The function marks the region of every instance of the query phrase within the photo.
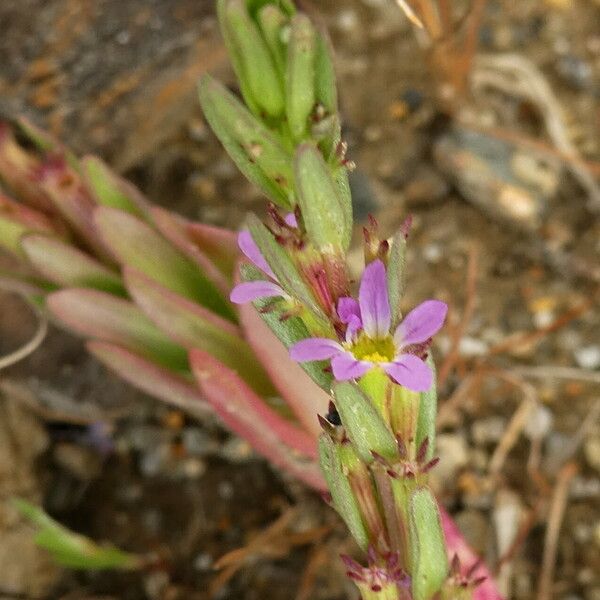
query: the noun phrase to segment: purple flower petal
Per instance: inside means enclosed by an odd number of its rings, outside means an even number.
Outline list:
[[[291,227],[296,228],[298,227],[298,223],[295,215],[292,211],[284,217],[285,223]]]
[[[425,362],[415,355],[409,354],[402,354],[393,362],[382,365],[385,372],[397,383],[411,390],[420,392],[430,390],[433,379],[432,373],[429,367]]]
[[[238,246],[243,253],[252,263],[266,274],[276,280],[277,278],[260,251],[249,231],[245,230],[239,233],[238,238]]]
[[[351,353],[344,352],[332,358],[331,365],[335,380],[342,381],[359,378],[367,372],[372,366],[372,362],[357,360]]]
[[[360,308],[358,302],[354,298],[350,297],[342,297],[338,299],[338,303],[337,312],[339,317],[343,323],[349,323],[352,319],[352,317],[358,317],[360,320]]]
[[[354,338],[356,334],[362,327],[362,321],[360,317],[360,308],[358,303],[354,298],[348,297],[341,297],[338,302],[337,312],[340,320],[348,325],[346,332],[346,342],[351,342]]]
[[[394,341],[400,347],[406,346],[412,344],[424,342],[429,339],[440,330],[444,323],[447,311],[447,305],[443,302],[435,300],[427,300],[420,304],[410,312],[399,325],[394,335]]]
[[[260,298],[282,296],[286,295],[280,286],[272,282],[264,281],[252,281],[250,282],[244,282],[239,284],[234,287],[230,294],[230,301],[237,304],[244,304]]]
[[[391,323],[391,312],[389,302],[386,272],[385,267],[382,261],[378,259],[372,262],[365,268],[361,281],[359,292],[359,302],[361,315],[365,331],[369,337],[374,338],[382,337],[388,334]]]
[[[333,357],[344,351],[342,347],[334,340],[327,338],[309,338],[296,343],[288,349],[292,359],[298,362],[303,362],[328,359]]]

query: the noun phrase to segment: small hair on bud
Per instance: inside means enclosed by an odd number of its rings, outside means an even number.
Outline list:
[[[422,467],[421,471],[422,473],[426,473],[436,466],[440,461],[440,457],[435,457],[432,459]]]
[[[333,501],[331,493],[328,491],[322,491],[321,493],[321,497],[324,502],[329,505],[331,505]]]
[[[420,464],[424,462],[429,446],[429,438],[425,437],[418,449],[416,459],[417,459],[417,463]]]
[[[408,450],[406,445],[401,435],[399,433],[396,437],[396,439],[399,455],[402,460],[406,460],[408,456]]]
[[[405,239],[408,239],[412,226],[413,221],[413,217],[412,215],[408,215],[400,227],[400,230]]]

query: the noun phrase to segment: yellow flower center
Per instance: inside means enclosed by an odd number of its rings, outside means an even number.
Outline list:
[[[347,349],[359,360],[363,360],[376,363],[385,362],[392,362],[395,357],[396,351],[393,339],[390,335],[382,338],[371,338],[362,332],[357,339],[351,344],[347,344]]]

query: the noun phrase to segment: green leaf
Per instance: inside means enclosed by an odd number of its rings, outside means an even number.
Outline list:
[[[416,448],[419,448],[425,439],[428,438],[428,446],[425,458],[428,461],[434,457],[435,451],[436,429],[437,399],[436,366],[430,353],[426,361],[432,372],[433,376],[433,382],[431,388],[427,391],[421,393],[417,425],[416,442]]]
[[[284,77],[286,61],[286,46],[282,38],[282,30],[288,24],[288,19],[284,13],[277,7],[271,4],[266,4],[258,13],[257,18],[262,34],[281,77]]]
[[[293,193],[293,173],[291,156],[274,134],[252,115],[231,92],[211,77],[206,75],[201,80],[199,86],[200,101],[207,120],[229,155],[245,176],[262,190],[276,204],[287,210],[291,210]]]
[[[238,77],[243,84],[243,89],[250,92],[253,103],[260,107],[270,116],[277,117],[283,113],[285,105],[282,83],[268,48],[260,33],[257,24],[251,19],[246,6],[245,0],[218,0],[218,16],[230,54],[235,57],[234,63]]]
[[[248,219],[248,227],[254,241],[265,259],[273,271],[283,289],[293,298],[301,302],[307,308],[320,318],[325,319],[322,311],[316,301],[312,292],[305,283],[288,253],[275,239],[273,235],[261,221],[254,215],[250,215]]]
[[[294,165],[298,199],[307,233],[312,243],[323,253],[339,254],[349,248],[352,232],[352,221],[347,219],[351,214],[334,180],[328,167],[321,154],[313,145],[307,143],[301,145],[297,151]]]
[[[142,213],[135,200],[131,197],[136,193],[133,189],[129,190],[127,188],[132,186],[126,182],[120,180],[103,161],[96,157],[90,156],[85,158],[81,161],[84,178],[96,201],[102,205],[119,209],[140,216]]]
[[[284,318],[283,311],[276,306],[272,304],[272,299],[261,299],[252,303],[264,321],[287,349],[297,342],[310,337],[310,333],[301,318],[295,316]],[[299,364],[316,384],[328,393],[331,391],[332,375],[324,370],[327,365],[327,361],[312,361]],[[247,264],[241,264],[240,269],[241,278],[246,281],[264,280],[265,276],[256,268]],[[269,305],[268,310],[263,310]]]
[[[14,505],[23,516],[39,529],[35,539],[37,545],[49,551],[52,556],[57,563],[68,568],[98,570],[112,569],[117,570],[135,570],[141,568],[144,560],[141,556],[125,552],[111,545],[100,545],[86,537],[68,529],[53,519],[40,508],[20,499],[13,499]]]
[[[411,560],[412,592],[414,600],[431,600],[440,589],[446,579],[448,571],[448,564],[446,546],[437,503],[431,491],[424,487],[415,490],[411,495],[409,510],[409,529]]]
[[[317,46],[315,70],[315,76],[316,100],[322,104],[331,115],[337,113],[337,97],[336,80],[330,44],[324,34],[319,34],[317,40]]]
[[[176,249],[154,229],[133,215],[115,208],[97,207],[94,216],[94,220],[105,242],[122,265],[132,267],[175,292],[208,308],[221,316],[234,320],[235,316],[231,307],[213,283],[183,254]]]
[[[344,473],[340,459],[338,445],[326,434],[322,434],[319,438],[319,449],[320,465],[332,497],[333,505],[344,521],[360,548],[366,551],[369,545],[369,537],[363,521],[357,501],[352,490],[348,479]]]
[[[255,18],[258,12],[265,6],[274,6],[281,10],[288,18],[294,15],[296,11],[294,4],[291,0],[246,0],[247,7],[251,15]]]
[[[285,107],[289,127],[293,137],[297,141],[306,138],[309,117],[314,109],[315,101],[315,63],[317,47],[317,37],[316,32],[310,20],[304,15],[300,13],[291,18],[291,32],[287,55],[287,66],[285,79],[286,89],[286,102]]]
[[[400,305],[405,288],[406,276],[406,239],[403,231],[398,231],[393,238],[388,260],[387,273],[387,280],[389,299],[393,323],[392,323],[393,328],[400,322],[402,317]]]
[[[29,261],[37,271],[50,281],[58,285],[72,287],[88,287],[122,296],[127,295],[121,280],[118,274],[108,268],[98,261],[82,251],[54,237],[43,234],[32,233],[24,236],[21,240],[21,248]]]
[[[354,383],[344,382],[336,382],[333,386],[333,394],[335,398],[335,404],[340,416],[341,421],[352,444],[363,461],[369,465],[373,460],[373,452],[389,460],[397,459],[397,446],[393,436],[383,419],[371,401]]]

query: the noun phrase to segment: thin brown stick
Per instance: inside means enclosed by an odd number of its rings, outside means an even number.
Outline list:
[[[302,576],[297,594],[295,600],[310,600],[314,595],[315,583],[320,570],[328,564],[330,558],[327,546],[315,546],[310,553],[306,567]]]
[[[508,426],[496,448],[490,460],[489,467],[489,471],[492,476],[497,476],[502,469],[509,453],[516,443],[520,435],[524,428],[529,416],[534,409],[537,402],[535,390],[531,385],[503,371],[497,371],[496,376],[520,389],[524,396],[518,408],[513,415]]]
[[[536,600],[551,600],[559,536],[562,523],[567,503],[570,484],[573,478],[578,473],[578,464],[571,462],[563,466],[558,475],[550,507],[543,551],[542,564],[537,593]]]
[[[503,353],[508,350],[516,346],[534,343],[549,334],[555,332],[581,316],[593,305],[593,301],[590,300],[567,311],[547,326],[537,330],[514,334],[510,335],[488,350],[487,357]]]
[[[587,370],[583,369],[550,365],[543,365],[539,366],[517,366],[511,369],[511,371],[523,377],[538,379],[569,379],[583,381],[598,384],[600,384],[600,372]]]
[[[450,350],[447,355],[438,373],[438,383],[440,387],[444,384],[446,380],[459,358],[459,350],[460,342],[470,322],[475,308],[476,300],[476,287],[477,281],[478,259],[479,252],[477,246],[472,246],[469,252],[469,256],[467,269],[466,290],[466,298],[465,305],[460,323],[453,333]]]

